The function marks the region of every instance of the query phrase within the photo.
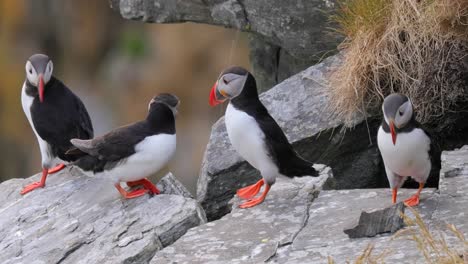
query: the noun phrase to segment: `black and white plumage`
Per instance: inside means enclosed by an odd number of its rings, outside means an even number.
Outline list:
[[[22,88],[21,100],[23,109],[32,128],[37,138],[39,144],[42,160],[43,175],[41,181],[28,186],[23,189],[22,194],[26,193],[36,188],[44,186],[47,174],[55,172],[63,168],[63,161],[66,162],[74,161],[77,157],[64,155],[71,146],[70,139],[75,138],[88,139],[93,137],[93,127],[88,113],[82,101],[68,88],[59,80],[52,76],[53,68],[53,64],[48,56],[41,54],[35,54],[29,58],[26,64],[26,79]],[[48,170],[59,163],[62,164],[54,169]]]
[[[102,177],[111,180],[124,197],[129,198],[137,197],[149,191],[157,194],[159,192],[145,177],[157,172],[168,163],[175,153],[176,147],[176,136],[175,121],[176,109],[179,104],[179,100],[176,96],[169,94],[160,94],[151,100],[148,108],[149,112],[146,119],[129,125],[118,128],[102,136],[89,140],[72,139],[71,143],[76,147],[67,152],[70,155],[77,155],[81,156],[74,164],[86,172],[90,172],[94,173],[96,177]],[[138,183],[145,185],[146,190],[139,190],[128,193],[120,187],[120,182],[130,182],[129,186]]]
[[[252,74],[240,67],[232,67],[223,72],[212,89],[209,102],[213,106],[226,100],[230,99],[225,115],[225,122],[229,138],[234,148],[247,162],[260,171],[263,179],[256,184],[244,188],[238,191],[238,195],[242,198],[250,199],[258,193],[262,185],[266,184],[265,192],[260,197],[247,202],[240,206],[246,208],[261,203],[278,176],[292,177],[297,176],[318,176],[317,172],[313,167],[313,163],[306,161],[296,153],[280,127],[259,99],[255,80]]]
[[[383,159],[389,184],[393,191],[392,202],[396,202],[397,191],[409,176],[421,185],[416,195],[406,200],[405,204],[412,206],[419,204],[419,195],[431,171],[431,157],[430,153],[431,147],[431,140],[429,136],[415,119],[411,100],[406,96],[399,94],[391,94],[385,98],[382,108],[384,119],[378,131],[378,146]]]

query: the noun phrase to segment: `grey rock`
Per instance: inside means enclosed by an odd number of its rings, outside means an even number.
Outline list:
[[[269,42],[259,35],[255,34],[249,34],[250,60],[252,71],[256,78],[258,91],[261,92],[267,91],[277,84],[295,74],[304,70],[310,66],[316,64],[320,58],[312,56],[297,58],[291,55],[284,49],[277,45],[269,43]]]
[[[237,198],[233,199],[233,211],[221,219],[192,229],[174,244],[157,253],[150,263],[246,263],[259,263],[270,258],[279,246],[290,244],[308,221],[308,209],[315,198],[319,193],[326,181],[332,177],[331,169],[324,166],[316,166],[320,173],[320,177],[305,177],[289,179],[279,178],[271,190],[265,201],[261,204],[249,209],[239,209],[238,205],[243,201]]]
[[[194,197],[180,181],[178,181],[172,173],[169,173],[162,178],[160,180],[156,185],[159,190],[164,194],[168,194],[179,195],[184,197],[193,199]]]
[[[153,23],[168,23],[189,22],[204,23],[224,26],[258,34],[268,42],[280,47],[296,58],[304,58],[318,56],[316,54],[334,50],[342,37],[330,30],[331,25],[327,15],[335,10],[335,0],[310,0],[306,1],[296,0],[189,0],[182,1],[164,0],[111,0],[111,7],[121,14],[123,18]]]
[[[379,234],[390,233],[394,233],[400,229],[404,227],[404,222],[401,214],[404,214],[404,209],[405,207],[403,202],[401,202],[386,208],[369,212],[362,212],[359,218],[359,222],[357,226],[353,228],[344,230],[344,233],[348,235],[349,238],[373,237]]]
[[[265,263],[286,263],[291,264],[314,263],[328,263],[329,256],[337,263],[353,263],[369,245],[375,246],[372,255],[376,256],[385,252],[385,258],[379,262],[392,263],[421,263],[426,262],[409,230],[415,227],[404,227],[405,232],[399,232],[398,235],[382,234],[371,237],[350,239],[342,230],[356,226],[362,211],[381,211],[392,207],[391,215],[395,216],[397,208],[402,208],[401,202],[398,206],[391,207],[391,189],[320,190],[319,185],[323,188],[325,179],[305,177],[292,180],[279,179],[263,204],[247,209],[240,209],[235,206],[240,202],[236,197],[231,201],[234,205],[232,212],[218,220],[193,228],[172,245],[156,253],[150,263]],[[468,183],[468,145],[461,149],[443,153],[440,190],[425,188],[421,195],[421,203],[416,208],[425,223],[434,234],[443,233],[449,247],[463,254],[464,245],[446,228],[447,224],[454,224],[466,238],[468,234],[468,224],[466,220],[468,193],[464,191]],[[402,201],[414,194],[416,189],[399,189],[398,200]],[[413,217],[411,210],[406,209],[405,215]]]
[[[308,224],[297,237],[293,244],[280,249],[272,259],[274,263],[322,263],[326,263],[328,256],[332,256],[336,263],[355,260],[364,250],[369,243],[375,246],[375,254],[380,254],[385,248],[392,249],[392,255],[385,259],[385,263],[417,263],[424,258],[416,248],[416,243],[405,236],[395,239],[388,235],[381,235],[371,238],[350,239],[342,230],[355,226],[362,211],[378,210],[391,206],[391,189],[358,189],[356,190],[334,190],[321,192],[319,196],[312,204],[309,211],[310,216]],[[418,210],[425,219],[429,218],[436,208],[438,196],[434,189],[425,189],[421,196],[421,203]],[[399,201],[413,194],[416,190],[400,189],[399,194]]]
[[[39,179],[41,175],[36,175],[27,179],[13,179],[0,184],[0,263],[146,263],[154,256],[155,252],[171,244],[184,234],[188,229],[206,222],[204,212],[195,200],[178,195],[168,194],[157,195],[152,197],[148,195],[125,201],[108,180],[86,176],[79,170],[70,166],[61,172],[49,176],[46,187],[21,196],[19,192],[24,185]],[[185,194],[172,175],[167,175],[160,186],[166,192]]]
[[[283,130],[297,152],[306,159],[331,166],[334,172],[335,182],[330,188],[372,188],[384,186],[387,182],[376,143],[377,129],[380,121],[374,119],[363,122],[363,118],[357,117],[355,122],[359,124],[355,128],[347,130],[342,129],[342,122],[334,117],[329,109],[328,88],[328,75],[341,61],[340,56],[333,56],[314,66],[286,80],[260,96],[261,100]],[[231,210],[227,204],[237,189],[254,182],[260,177],[259,173],[243,160],[233,149],[228,139],[223,117],[213,125],[212,131],[203,160],[202,166],[197,186],[197,199],[203,206],[210,220],[217,219]]]

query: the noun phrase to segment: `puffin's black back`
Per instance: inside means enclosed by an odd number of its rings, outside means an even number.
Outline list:
[[[273,160],[277,165],[281,174],[289,177],[300,176],[317,176],[318,174],[316,170],[312,167],[313,163],[307,161],[298,156],[282,130],[275,120],[273,119],[259,99],[255,78],[249,72],[242,92],[236,97],[231,100],[232,105],[236,108],[246,113],[254,118],[265,135],[265,143]]]
[[[72,147],[70,139],[74,138],[85,139],[89,139],[93,137],[93,128],[91,120],[87,111],[84,105],[80,99],[59,80],[52,76],[45,88],[45,100],[41,103],[38,97],[38,90],[26,80],[26,94],[34,97],[31,107],[32,122],[39,136],[49,144],[52,148],[52,154],[66,161],[72,161],[78,158],[72,155],[65,155],[65,152]]]
[[[96,138],[91,141],[92,148],[85,152],[81,151],[76,148],[71,149],[66,153],[81,156],[74,164],[86,171],[101,172],[106,169],[110,169],[123,160],[135,153],[135,146],[147,137],[162,134],[167,134],[174,135],[176,132],[174,115],[171,109],[166,105],[162,103],[156,103],[151,105],[151,110],[146,119],[132,124],[115,129],[104,135]]]

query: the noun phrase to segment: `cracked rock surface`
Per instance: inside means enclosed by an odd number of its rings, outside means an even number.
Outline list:
[[[164,177],[159,185],[163,194],[151,197],[147,195],[135,199],[127,200],[122,199],[111,183],[102,179],[87,177],[76,168],[70,167],[48,177],[46,187],[21,196],[19,192],[24,185],[39,180],[40,174],[26,179],[13,179],[0,184],[0,263],[135,263],[147,263],[157,251],[173,243],[190,228],[206,222],[204,212],[194,199],[184,197],[184,189],[171,174]]]
[[[325,183],[332,176],[331,169],[322,165],[315,165],[320,172],[320,177],[305,177],[290,179],[278,178],[266,199],[262,204],[248,209],[240,209],[236,207],[242,202],[237,198],[233,200],[233,212],[220,219],[192,229],[174,244],[157,253],[150,263],[212,263],[247,263],[244,261],[252,261],[258,263],[268,260],[273,256],[278,248],[291,244],[302,229],[307,225],[309,217],[308,213],[310,205]]]
[[[374,244],[373,254],[377,255],[386,250],[385,263],[425,263],[422,253],[417,248],[416,242],[410,239],[409,233],[397,237],[385,234],[369,238],[350,239],[342,230],[356,226],[362,211],[373,211],[391,207],[391,189],[322,190],[318,193],[319,186],[323,186],[324,179],[305,177],[292,180],[279,179],[263,204],[245,210],[234,207],[231,213],[218,220],[193,228],[172,245],[156,253],[151,263],[208,263],[212,264],[223,263],[285,263],[292,264],[315,263],[328,263],[329,255],[337,263],[354,262],[369,244]],[[465,255],[463,245],[447,228],[447,224],[454,224],[467,238],[468,234],[468,224],[466,216],[468,212],[468,192],[468,145],[458,150],[443,152],[439,190],[427,188],[422,192],[420,205],[416,208],[423,220],[434,234],[442,231],[449,246]],[[399,189],[398,201],[402,201],[415,193],[416,189]],[[404,213],[413,218],[411,211],[406,209]],[[322,171],[322,177],[331,173]],[[240,203],[236,198],[234,204]]]

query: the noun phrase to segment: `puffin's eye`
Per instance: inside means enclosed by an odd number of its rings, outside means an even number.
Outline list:
[[[400,110],[399,113],[400,117],[401,116],[405,113],[404,112]]]
[[[225,78],[221,78],[223,79],[223,83],[227,85],[228,83],[228,82]]]
[[[31,75],[32,73],[32,69],[30,67],[29,72]]]

